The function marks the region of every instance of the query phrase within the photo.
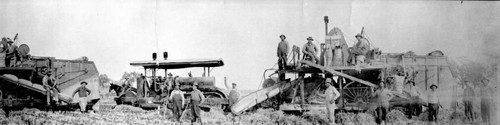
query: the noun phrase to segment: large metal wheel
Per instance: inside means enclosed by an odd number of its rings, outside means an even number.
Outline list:
[[[370,87],[349,87],[344,89],[344,98],[347,103],[353,103],[364,102],[368,102],[368,100],[371,94],[371,90]]]

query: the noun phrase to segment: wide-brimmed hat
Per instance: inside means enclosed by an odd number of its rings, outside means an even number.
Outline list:
[[[437,89],[438,87],[438,86],[434,84],[433,84],[429,87],[432,88],[434,85]]]
[[[168,73],[168,76],[172,76],[172,74],[170,73]]]
[[[283,34],[282,34],[278,37],[282,38],[280,37],[284,37],[286,40],[286,36]]]
[[[306,40],[314,40],[310,35]]]
[[[232,85],[238,85],[236,83],[232,83]]]
[[[81,84],[84,84],[88,85],[88,83],[86,82],[81,82]]]
[[[364,37],[360,34],[358,34],[354,37],[356,38],[359,37],[363,38]]]

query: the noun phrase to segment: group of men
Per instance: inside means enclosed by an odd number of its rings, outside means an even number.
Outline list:
[[[174,88],[167,99],[173,104],[172,111],[175,119],[176,119],[179,123],[181,119],[183,114],[183,112],[188,106],[190,107],[193,118],[191,122],[194,123],[198,123],[196,122],[202,123],[201,115],[200,114],[201,110],[200,108],[201,104],[205,101],[205,97],[202,92],[198,89],[198,83],[194,81],[192,88],[193,89],[190,94],[190,98],[188,103],[185,99],[184,97],[185,91],[184,93],[181,89],[180,91],[180,85],[174,83]],[[231,107],[239,98],[240,94],[236,87],[237,83],[232,83],[231,89],[226,82],[225,86],[229,89],[230,89],[229,98],[229,107]]]
[[[477,98],[481,100],[479,101],[481,116],[482,120],[488,124],[491,124],[491,115],[492,117],[495,110],[492,109],[493,103],[493,98],[494,88],[490,87],[490,81],[487,79],[482,79],[477,86],[479,86],[479,94],[476,94],[474,90],[475,85],[471,83],[473,82],[468,81],[464,81],[464,95],[462,99],[463,100],[464,110],[467,120],[472,121],[474,121],[474,112],[473,108]],[[481,96],[479,98],[476,96]]]
[[[15,66],[15,63],[17,59],[17,51],[16,53],[17,47],[14,43],[14,41],[9,38],[5,37],[3,37],[0,43],[0,67],[11,67]]]
[[[407,117],[411,119],[413,115],[417,116],[422,113],[422,106],[427,106],[428,120],[432,122],[437,122],[439,109],[442,108],[439,98],[438,86],[435,84],[430,85],[430,90],[424,93],[415,83],[415,82],[408,79],[405,91],[409,95],[409,99],[408,103],[406,107],[406,111]],[[481,117],[483,121],[489,124],[491,123],[491,118],[492,114],[491,109],[493,93],[493,88],[489,87],[489,79],[482,79],[479,85],[480,87],[480,95],[476,95],[474,91],[473,85],[471,82],[467,81],[464,82],[464,95],[462,99],[464,107],[464,111],[466,118],[470,121],[474,121],[474,111],[473,109],[475,100],[478,99],[477,96],[480,96]],[[396,80],[398,76],[404,76],[401,74],[389,77],[387,81],[392,85],[392,90],[389,90],[389,87],[384,84],[384,81],[381,82],[377,90],[371,95],[376,98],[378,106],[376,111],[377,113],[377,123],[385,122],[386,115],[388,112],[390,99],[400,90],[398,80]],[[427,102],[422,104],[422,101]],[[424,96],[426,97],[426,100],[420,100],[425,99]]]
[[[49,106],[55,106],[60,104],[59,96],[60,90],[59,90],[56,78],[52,75],[52,71],[49,70],[43,78],[43,85],[46,90],[47,104]],[[81,113],[86,111],[86,109],[88,100],[87,97],[91,94],[91,90],[86,87],[88,83],[84,81],[80,83],[81,86],[76,89],[75,90],[72,95],[72,100],[77,100],[75,101],[79,103]],[[73,99],[73,98],[78,92],[78,98]],[[47,70],[47,67],[42,67],[42,70]]]
[[[370,44],[366,38],[364,38],[362,34],[358,34],[354,37],[357,39],[357,43],[352,47],[351,46],[348,50],[350,54],[349,59],[350,64],[354,65],[361,62],[364,62],[364,58],[356,59],[359,57],[364,57],[358,55],[365,55],[369,52],[370,48]],[[307,42],[303,45],[302,51],[303,55],[303,59],[311,61],[314,63],[318,63],[320,62],[320,58],[318,56],[319,49],[317,47],[313,42],[314,40],[310,35],[307,39],[306,37]],[[286,36],[282,34],[282,35],[279,36],[281,40],[278,45],[277,52],[279,69],[282,70],[287,66],[288,55],[289,49],[289,44],[287,40],[286,41]],[[284,79],[284,75],[280,75],[280,79]],[[326,45],[329,46],[334,46],[332,45]]]

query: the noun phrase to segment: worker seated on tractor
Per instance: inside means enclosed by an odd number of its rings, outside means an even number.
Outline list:
[[[370,49],[369,43],[368,42],[361,34],[357,34],[356,36],[357,42],[353,47],[349,48],[349,51],[350,55],[348,60],[349,60],[351,65],[353,65],[364,64],[366,56],[365,56]]]
[[[308,37],[307,40],[308,42],[303,46],[302,51],[304,54],[303,58],[306,60],[310,61],[317,64],[318,62],[319,64],[319,58],[317,57],[318,49],[314,43],[311,41],[315,40],[311,37]]]

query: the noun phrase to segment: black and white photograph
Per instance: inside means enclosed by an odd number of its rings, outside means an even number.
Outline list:
[[[500,23],[500,1],[366,0],[35,0],[0,0],[0,125],[495,125],[500,124],[499,101]]]

